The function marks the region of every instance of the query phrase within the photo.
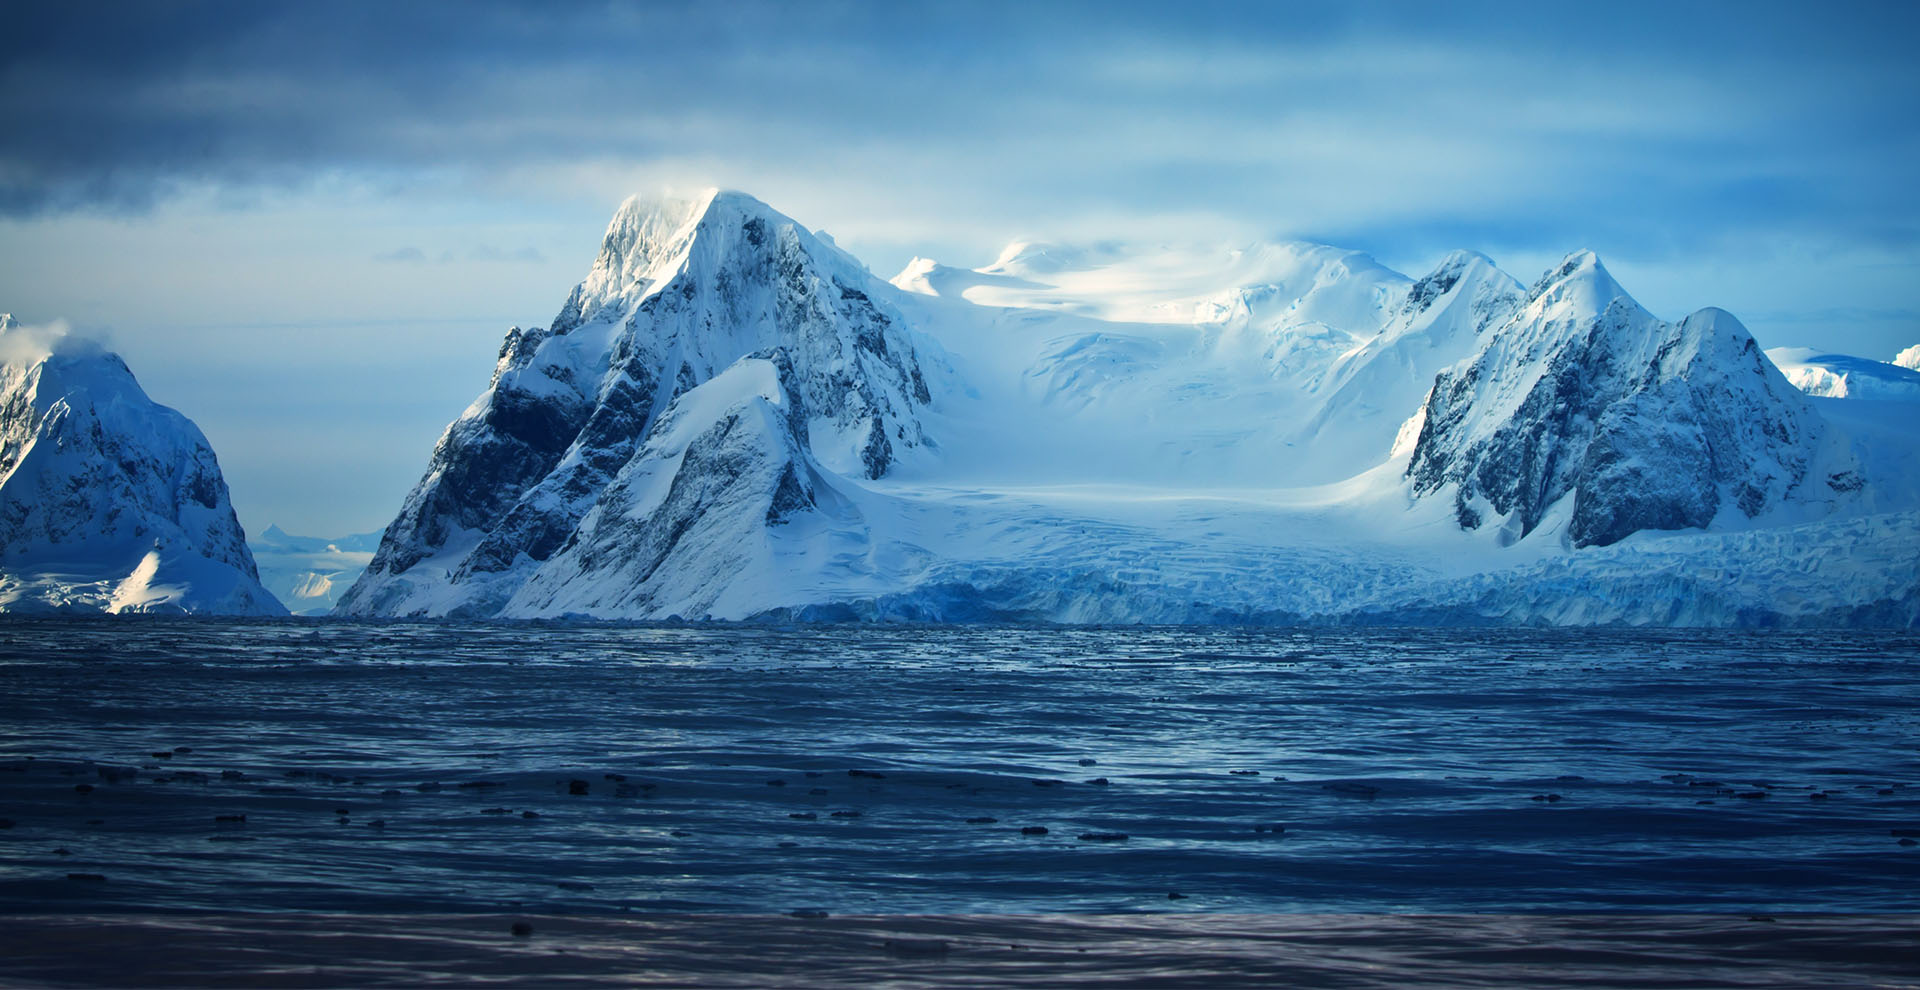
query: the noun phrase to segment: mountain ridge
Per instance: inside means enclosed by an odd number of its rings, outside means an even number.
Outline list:
[[[1855,518],[1904,540],[1920,500],[1911,439],[1857,417],[1836,419],[1791,385],[1732,315],[1710,308],[1669,323],[1640,307],[1591,251],[1576,251],[1525,285],[1476,252],[1454,251],[1416,280],[1354,251],[1300,242],[1183,250],[1015,241],[990,265],[968,271],[917,258],[884,283],[830,242],[744,194],[714,191],[692,207],[623,202],[588,273],[549,329],[510,330],[490,387],[449,430],[367,572],[342,601],[342,614],[746,619],[752,616],[1093,621],[1357,620],[1402,609],[1451,621],[1765,622],[1764,586],[1679,614],[1645,594],[1626,612],[1556,606],[1555,561],[1642,560],[1677,568],[1688,554],[1780,552],[1748,532],[1804,534],[1807,572],[1835,576],[1830,602],[1779,570],[1766,580],[1796,589],[1775,617],[1854,614],[1850,594],[1920,602],[1913,588],[1886,588],[1827,561]],[[1644,577],[1606,566],[1581,580],[1627,588]],[[488,488],[487,465],[512,477]]]

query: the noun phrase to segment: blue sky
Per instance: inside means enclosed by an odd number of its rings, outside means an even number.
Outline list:
[[[31,323],[63,319],[121,349],[153,395],[199,421],[221,454],[244,523],[331,535],[385,525],[443,427],[482,387],[506,325],[545,323],[589,265],[608,214],[627,193],[736,186],[834,237],[885,276],[916,253],[971,267],[1019,236],[1203,240],[1298,236],[1361,248],[1414,275],[1456,246],[1484,251],[1525,281],[1570,249],[1593,247],[1644,305],[1669,318],[1712,304],[1736,312],[1766,346],[1808,345],[1884,358],[1920,337],[1920,73],[1908,51],[1920,28],[1913,5],[1701,4],[1180,4],[576,4],[13,3],[0,16],[0,307]]]

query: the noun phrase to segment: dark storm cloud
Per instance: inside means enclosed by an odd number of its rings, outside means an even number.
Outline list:
[[[1271,4],[926,5],[289,3],[9,4],[0,74],[0,213],[18,216],[77,210],[140,211],[184,187],[293,188],[338,175],[393,185],[480,181],[590,163],[639,170],[663,161],[707,163],[728,176],[789,173],[1017,218],[1189,211],[1232,214],[1351,240],[1390,230],[1479,245],[1496,230],[1555,244],[1625,241],[1647,251],[1686,250],[1707,232],[1806,231],[1855,243],[1910,245],[1920,234],[1920,202],[1907,175],[1920,155],[1920,79],[1905,52],[1920,23],[1905,5],[1823,11],[1802,5],[1335,5]]]

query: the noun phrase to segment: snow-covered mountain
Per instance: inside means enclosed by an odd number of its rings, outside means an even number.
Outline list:
[[[1631,299],[1590,252],[1570,256],[1535,284],[1518,310],[1486,339],[1472,358],[1438,375],[1418,418],[1421,424],[1407,473],[1417,497],[1447,493],[1461,526],[1471,529],[1499,521],[1500,537],[1509,542],[1530,535],[1564,499],[1571,499],[1565,524],[1572,546],[1609,545],[1639,531],[1704,528],[1729,511],[1753,519],[1792,503],[1827,507],[1859,490],[1862,481],[1851,458],[1829,435],[1824,422],[1764,356],[1745,327],[1725,311],[1706,308],[1676,323],[1660,322]]]
[[[1413,280],[1358,252],[1293,241],[1222,247],[1016,242],[978,270],[918,259],[884,283],[820,236],[740,193],[713,193],[690,205],[623,205],[594,265],[549,330],[510,331],[490,387],[447,431],[367,571],[339,606],[345,614],[1176,622],[1582,622],[1723,624],[1867,622],[1913,625],[1920,613],[1920,441],[1862,403],[1838,412],[1793,388],[1731,315],[1711,308],[1670,324],[1644,311],[1587,252],[1571,256],[1528,288],[1479,254],[1458,251]]]
[[[702,523],[732,529],[737,499],[764,500],[791,512],[808,499],[809,476],[822,470],[869,481],[882,478],[930,442],[919,413],[931,400],[914,336],[884,298],[889,288],[828,242],[748,196],[715,191],[694,202],[627,201],[610,223],[592,271],[571,293],[550,329],[509,330],[490,386],[442,436],[423,478],[388,529],[368,569],[339,604],[343,613],[497,615],[547,565],[585,579],[644,581],[663,560],[705,538]],[[607,549],[644,543],[651,562],[640,568]],[[779,458],[782,467],[763,479],[755,469],[762,458]],[[531,593],[561,601],[549,578]],[[766,483],[765,491],[742,492],[742,477]],[[718,481],[688,472],[695,467],[722,475]]]
[[[340,597],[365,569],[378,546],[380,533],[360,534],[332,539],[298,536],[287,533],[277,525],[271,525],[247,544],[257,564],[261,582],[295,615],[325,615],[331,611]]]
[[[261,586],[215,455],[199,429],[183,415],[148,398],[120,357],[95,343],[17,324],[10,316],[0,316],[0,611],[174,612],[249,615],[286,614],[278,601]]]

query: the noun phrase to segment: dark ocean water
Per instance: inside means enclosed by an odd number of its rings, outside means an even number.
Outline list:
[[[882,914],[1658,914],[1913,913],[1919,904],[1920,829],[1920,636],[1876,633],[1564,632],[941,628],[644,628],[277,622],[10,620],[0,624],[0,835],[0,913],[80,917],[178,912],[349,912],[357,915]]]

